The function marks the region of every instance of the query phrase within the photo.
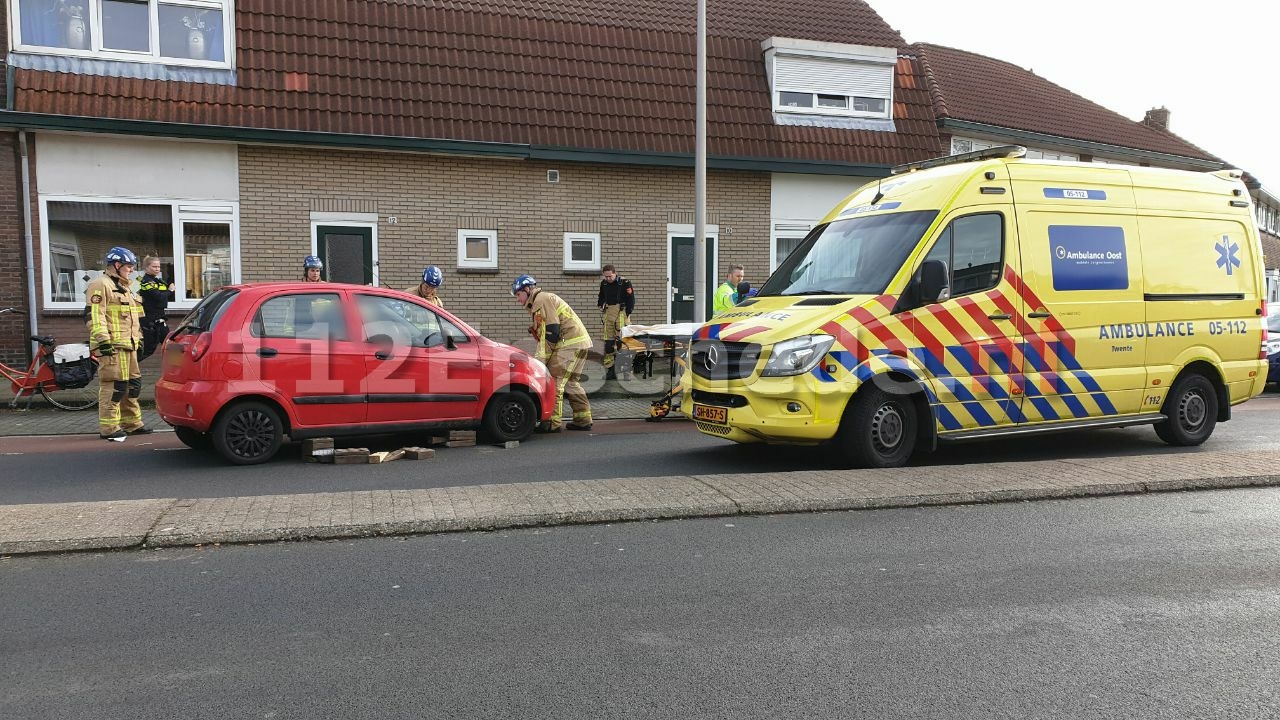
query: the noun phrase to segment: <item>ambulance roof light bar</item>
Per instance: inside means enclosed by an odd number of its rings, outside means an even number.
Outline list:
[[[891,169],[891,175],[949,165],[988,159],[1024,157],[1027,151],[1026,147],[1017,145],[1004,145],[971,152],[947,156],[896,166]]]

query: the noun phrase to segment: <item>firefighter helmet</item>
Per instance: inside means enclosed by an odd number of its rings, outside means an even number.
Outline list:
[[[113,247],[107,253],[105,257],[106,263],[109,265],[117,262],[129,265],[137,265],[137,259],[134,253],[128,249],[123,247]]]
[[[511,294],[514,295],[521,290],[526,290],[531,287],[537,285],[536,279],[529,274],[524,274],[517,277],[512,283],[510,287]]]

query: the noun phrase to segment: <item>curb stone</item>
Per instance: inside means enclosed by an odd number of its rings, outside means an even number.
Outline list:
[[[410,490],[389,490],[216,498],[172,499],[0,506],[0,555],[115,549],[422,534],[625,521],[955,505],[1280,485],[1273,453],[1226,453],[1198,452],[1145,457],[1140,480],[1136,471],[1124,471],[1122,458],[844,471],[805,471],[751,475],[711,475],[487,485]],[[1233,475],[1215,475],[1203,468],[1233,467]]]

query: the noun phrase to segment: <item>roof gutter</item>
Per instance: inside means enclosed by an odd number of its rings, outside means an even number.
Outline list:
[[[694,167],[694,154],[560,147],[524,144],[351,134],[202,125],[15,112],[0,112],[0,126],[38,130],[223,141],[245,144],[263,144],[308,147],[458,155],[482,158],[643,166]],[[879,177],[889,176],[890,165],[820,161],[806,159],[709,156],[708,168],[727,170]]]
[[[956,119],[944,118],[937,123],[940,129],[956,132],[967,132],[991,135],[1026,145],[1047,145],[1068,147],[1091,154],[1099,154],[1161,164],[1180,164],[1206,170],[1221,169],[1227,165],[1220,161],[1189,157],[1064,137]]]

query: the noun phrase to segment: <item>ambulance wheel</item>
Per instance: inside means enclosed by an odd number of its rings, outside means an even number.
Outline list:
[[[1180,377],[1173,385],[1162,407],[1162,412],[1168,419],[1153,426],[1157,434],[1166,443],[1176,446],[1192,446],[1199,445],[1209,438],[1215,428],[1218,412],[1218,395],[1212,383],[1201,374],[1187,374]]]
[[[917,415],[915,407],[909,395],[889,394],[874,386],[868,386],[856,394],[846,411],[836,438],[836,448],[843,460],[852,466],[874,468],[900,467],[906,464],[914,451],[917,437]]]
[[[268,461],[278,452],[283,442],[283,424],[277,411],[263,402],[246,401],[234,405],[221,413],[215,422],[211,433],[213,445],[220,455],[233,464],[242,465],[260,464]]]
[[[485,438],[490,441],[499,443],[524,440],[532,434],[538,423],[538,415],[536,406],[532,398],[524,392],[515,391],[493,396],[484,413],[482,428]]]

